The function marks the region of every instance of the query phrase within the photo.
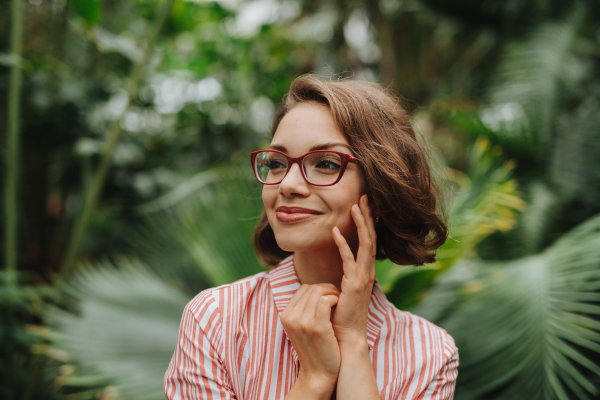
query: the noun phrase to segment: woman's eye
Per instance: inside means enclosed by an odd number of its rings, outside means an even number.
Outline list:
[[[268,165],[269,169],[272,169],[285,168],[285,166],[281,161],[275,160],[271,160],[273,161],[269,161],[267,165]]]
[[[315,166],[320,169],[325,169],[329,170],[338,169],[340,168],[340,165],[335,162],[331,160],[322,160]]]

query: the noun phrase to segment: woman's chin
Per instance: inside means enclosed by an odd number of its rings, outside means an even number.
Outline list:
[[[311,235],[302,237],[294,238],[290,238],[289,235],[280,241],[275,234],[277,243],[281,249],[287,252],[292,252],[307,251],[316,250],[325,246],[331,245],[331,244],[335,245],[335,243],[331,237],[330,240],[319,240],[315,235]]]
[[[283,250],[287,252],[294,253],[292,252],[307,251],[312,249],[312,247],[310,246],[306,246],[306,244],[302,245],[297,243],[291,243],[287,240],[286,243],[282,244],[278,242],[279,247]]]

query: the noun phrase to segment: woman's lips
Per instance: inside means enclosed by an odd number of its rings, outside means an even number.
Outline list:
[[[315,210],[302,208],[298,207],[291,207],[283,206],[277,208],[276,213],[276,217],[280,222],[289,223],[297,222],[303,220],[323,214],[323,213]]]
[[[297,222],[303,220],[321,215],[322,214],[304,213],[300,212],[294,213],[289,213],[281,211],[277,211],[276,214],[277,218],[280,222],[289,223]]]

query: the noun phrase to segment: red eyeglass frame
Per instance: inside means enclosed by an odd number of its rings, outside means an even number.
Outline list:
[[[344,173],[349,162],[358,165],[363,165],[360,160],[342,152],[327,150],[320,150],[312,151],[301,156],[294,158],[280,151],[274,150],[259,150],[253,152],[250,154],[252,167],[256,178],[261,184],[268,185],[275,185],[280,184],[287,175],[291,167],[294,163],[298,163],[302,176],[307,183],[314,186],[331,186],[336,184],[340,180]],[[314,153],[320,153],[318,152],[333,153],[338,154],[341,158],[340,172],[337,179],[332,184],[320,185],[312,183],[306,177],[302,164],[303,159],[308,155]],[[281,180],[281,181],[274,183],[266,183],[261,181],[258,176],[258,173],[255,166],[255,162],[257,155],[262,152],[273,152],[278,153],[286,157],[288,161],[288,166],[286,171]]]

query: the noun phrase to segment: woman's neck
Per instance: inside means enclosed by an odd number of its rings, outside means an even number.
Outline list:
[[[298,251],[294,252],[293,260],[295,269],[301,284],[330,283],[334,285],[341,291],[341,284],[344,273],[343,268],[343,264],[338,247],[334,243],[334,247],[327,246],[321,248],[304,251]],[[353,238],[346,238],[355,257],[358,246],[358,240]]]

